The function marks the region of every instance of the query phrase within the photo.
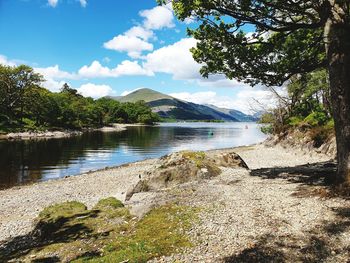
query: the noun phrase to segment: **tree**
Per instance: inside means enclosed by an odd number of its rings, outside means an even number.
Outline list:
[[[200,72],[205,78],[212,74],[223,74],[231,79],[235,78],[253,85],[260,83],[269,86],[281,85],[295,75],[306,73],[322,68],[327,68],[329,76],[332,108],[336,131],[338,170],[336,182],[350,185],[350,0],[344,0],[234,0],[175,0],[172,4],[178,19],[194,18],[198,20],[199,26],[188,31],[191,36],[198,40],[197,46],[191,50],[195,60],[203,65]],[[158,0],[162,4],[168,1]]]
[[[1,114],[8,122],[15,121],[22,121],[23,116],[24,112],[24,94],[26,90],[34,86],[40,85],[44,78],[39,74],[34,72],[34,70],[30,67],[25,65],[21,65],[17,67],[13,67],[0,65],[0,91],[1,95],[0,102],[2,114]]]

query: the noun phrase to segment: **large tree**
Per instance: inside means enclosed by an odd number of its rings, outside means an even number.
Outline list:
[[[8,123],[12,121],[22,121],[24,113],[25,100],[25,90],[35,86],[39,86],[43,82],[43,77],[39,74],[34,72],[34,70],[30,67],[25,65],[21,65],[17,67],[4,66],[0,64],[0,121],[3,119]]]
[[[295,75],[310,72],[320,68],[328,68],[337,142],[338,175],[336,179],[339,183],[350,184],[350,10],[350,0],[173,0],[173,7],[178,18],[182,20],[188,18],[197,19],[198,27],[189,30],[189,34],[199,41],[192,51],[194,59],[203,65],[201,69],[201,74],[206,77],[210,74],[224,74],[230,79],[234,78],[255,85],[259,83],[269,86],[281,85]],[[160,0],[162,4],[170,1]]]

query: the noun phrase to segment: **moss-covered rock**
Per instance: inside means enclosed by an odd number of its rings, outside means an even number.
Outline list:
[[[198,209],[185,206],[170,204],[154,208],[147,213],[144,217],[140,219],[131,216],[128,209],[119,201],[114,198],[108,198],[101,200],[93,209],[88,210],[84,204],[77,202],[66,202],[45,208],[37,219],[37,229],[52,226],[46,233],[45,239],[32,234],[28,242],[16,243],[11,250],[6,250],[6,254],[0,254],[0,262],[6,262],[15,259],[21,262],[122,262],[146,262],[153,258],[172,254],[192,245],[187,234],[196,215]]]
[[[192,181],[207,179],[218,176],[221,172],[220,167],[230,167],[249,168],[240,156],[233,152],[223,153],[211,153],[188,151],[184,151],[164,156],[160,160],[160,164],[156,169],[149,171],[143,176],[143,180],[139,181],[137,185],[129,190],[126,197],[127,201],[131,198],[133,194],[142,192],[153,191]]]
[[[98,201],[98,202],[94,208],[95,209],[102,209],[100,210],[108,209],[112,208],[112,209],[124,207],[124,204],[119,200],[113,197],[109,197],[109,198],[102,199]]]
[[[87,211],[87,207],[83,204],[79,202],[73,201],[69,201],[71,202],[66,202],[59,204],[52,205],[46,208],[39,214],[38,221],[42,223],[54,223],[63,218],[67,218],[81,214],[83,214]]]

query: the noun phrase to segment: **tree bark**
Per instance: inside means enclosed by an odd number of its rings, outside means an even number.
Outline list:
[[[330,81],[331,97],[333,108],[333,114],[335,123],[335,127],[337,146],[337,154],[338,168],[337,175],[335,179],[336,183],[350,185],[350,34],[349,11],[349,4],[341,0],[331,0],[330,2],[332,7],[330,13],[325,29],[325,35],[327,56],[329,68],[329,77]]]

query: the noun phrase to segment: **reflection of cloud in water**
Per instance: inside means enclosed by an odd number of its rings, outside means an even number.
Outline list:
[[[223,129],[217,129],[209,130],[209,135],[207,136],[204,135],[199,137],[197,136],[192,138],[191,140],[179,141],[174,142],[175,145],[171,147],[170,152],[173,152],[185,150],[204,150],[224,148],[255,144],[256,143],[260,142],[267,137],[261,133],[258,125],[251,123],[249,124],[248,129],[245,129],[245,124],[241,123],[240,128],[236,127],[234,129],[230,128],[223,127]]]

